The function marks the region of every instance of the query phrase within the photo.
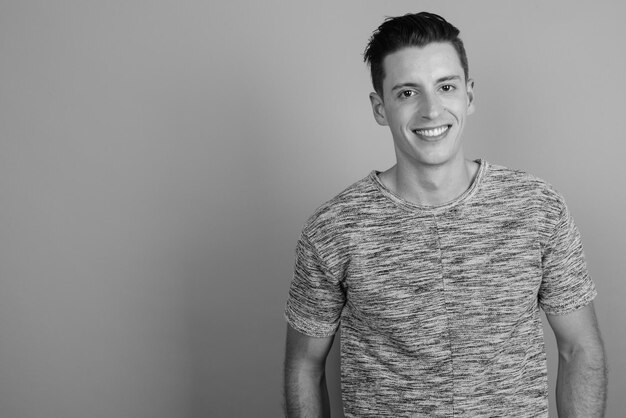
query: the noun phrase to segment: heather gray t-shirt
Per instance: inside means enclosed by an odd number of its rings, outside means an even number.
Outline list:
[[[480,167],[472,186],[453,202],[437,207],[422,207],[406,202],[386,188],[373,172],[319,208],[307,222],[297,245],[295,271],[285,311],[287,320],[298,332],[319,337],[334,335],[341,322],[341,369],[344,410],[347,417],[539,417],[548,415],[546,359],[539,308],[552,315],[566,314],[589,304],[597,292],[587,272],[578,231],[561,196],[541,179],[480,160]]]

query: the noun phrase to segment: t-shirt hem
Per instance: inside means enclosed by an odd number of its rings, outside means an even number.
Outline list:
[[[290,326],[299,332],[312,337],[323,338],[333,336],[337,331],[339,324],[325,324],[308,320],[304,320],[293,313],[286,307],[284,314],[285,319]]]
[[[595,289],[584,298],[579,300],[577,304],[565,306],[560,306],[552,307],[541,305],[542,308],[545,314],[550,315],[563,315],[571,313],[583,308],[593,301],[597,295],[597,291]]]

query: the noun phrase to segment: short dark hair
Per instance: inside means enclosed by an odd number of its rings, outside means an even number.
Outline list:
[[[456,50],[467,81],[469,77],[468,70],[468,61],[463,43],[459,36],[460,31],[454,26],[438,15],[426,12],[415,13],[396,17],[388,17],[373,33],[364,52],[364,60],[370,67],[372,83],[375,91],[382,97],[383,93],[382,84],[385,77],[383,63],[384,58],[388,55],[404,48],[413,46],[422,47],[434,42],[449,42]]]

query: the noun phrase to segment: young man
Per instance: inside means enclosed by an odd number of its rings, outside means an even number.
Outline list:
[[[285,311],[288,324],[285,372],[286,409],[288,417],[317,417],[330,415],[325,380],[325,360],[340,322],[342,327],[341,364],[343,405],[346,417],[548,417],[546,357],[539,308],[543,309],[555,334],[560,355],[557,394],[558,413],[564,417],[601,417],[604,409],[606,382],[604,352],[592,304],[596,291],[586,269],[579,235],[562,197],[541,179],[480,160],[465,160],[461,138],[467,116],[473,112],[473,81],[468,78],[467,58],[457,29],[440,17],[426,12],[386,20],[374,33],[365,52],[375,91],[370,96],[375,121],[390,128],[398,163],[384,172],[373,172],[319,208],[306,223],[297,246],[295,271]]]

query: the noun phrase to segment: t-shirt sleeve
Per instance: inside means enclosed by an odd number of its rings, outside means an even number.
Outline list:
[[[585,306],[593,300],[597,294],[595,286],[588,273],[579,232],[565,203],[561,200],[561,208],[557,222],[544,250],[542,261],[543,265],[543,278],[539,293],[539,303],[546,314],[555,315],[566,314],[577,310]]]
[[[294,273],[290,288],[285,310],[285,318],[292,327],[300,332],[313,337],[326,337],[334,335],[339,325],[341,313],[345,302],[345,294],[342,288],[341,283],[329,269],[316,250],[304,232],[297,243]]]

